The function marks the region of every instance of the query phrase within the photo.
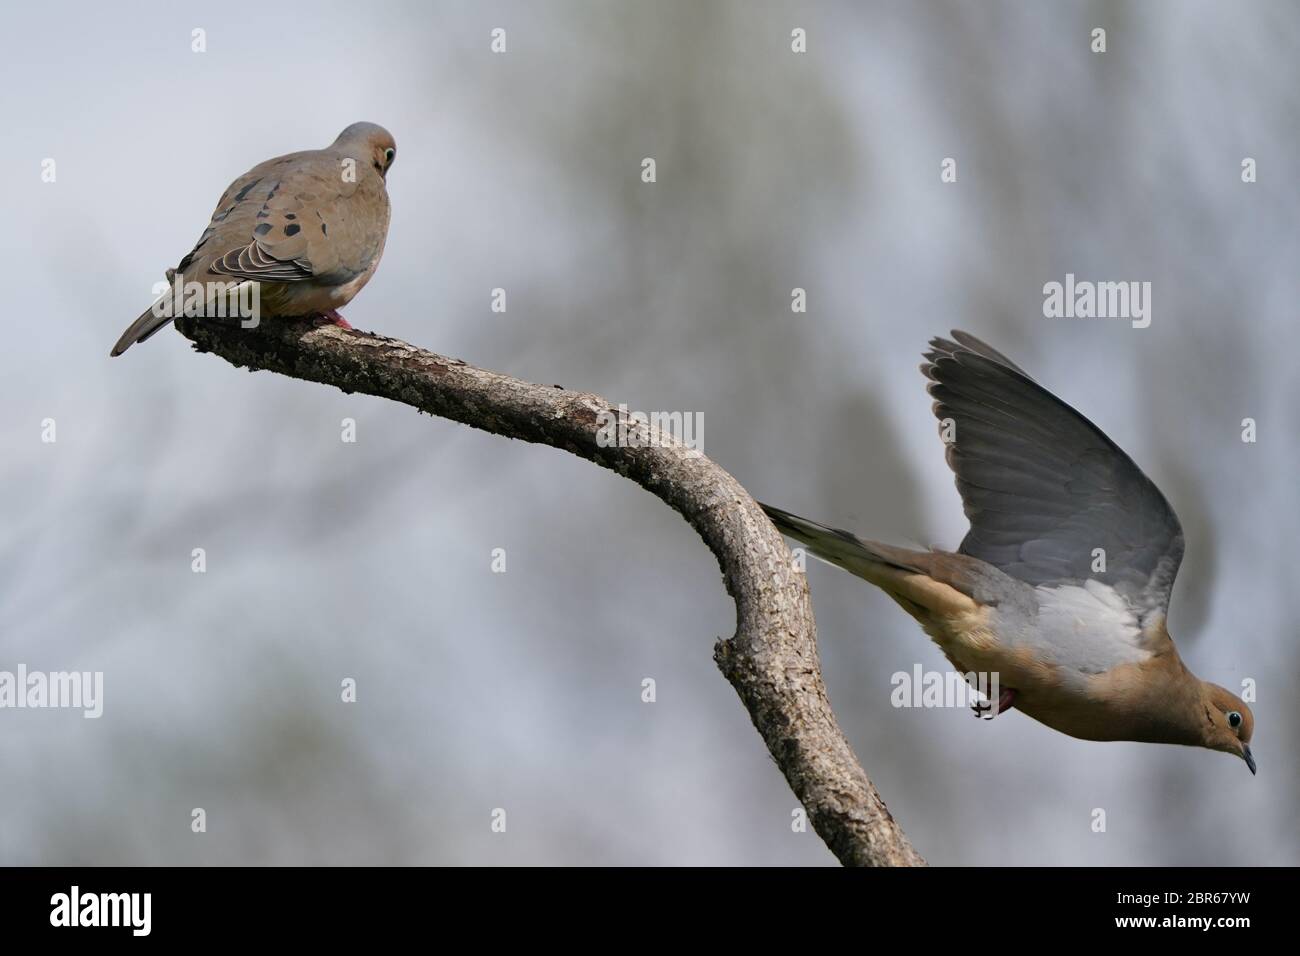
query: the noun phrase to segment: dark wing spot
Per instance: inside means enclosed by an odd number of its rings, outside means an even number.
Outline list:
[[[321,226],[322,234],[327,237],[327,227],[326,223],[322,221]]]
[[[235,195],[235,201],[241,201],[245,199],[247,195],[261,180],[259,177],[248,184]]]
[[[284,228],[285,236],[292,236],[301,231],[301,227],[297,223],[292,223]]]
[[[285,218],[288,220],[294,220],[298,217],[293,213],[285,213]]]
[[[261,223],[255,227],[254,231],[257,235],[262,236],[266,235],[272,228],[271,224],[267,223]]]
[[[277,181],[274,185],[270,190],[266,198],[268,202],[274,197],[281,183]]]

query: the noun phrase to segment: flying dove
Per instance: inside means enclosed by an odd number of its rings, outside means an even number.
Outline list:
[[[969,334],[953,331],[953,340],[933,338],[922,367],[947,446],[946,453],[971,526],[957,552],[911,550],[866,540],[765,505],[764,509],[781,532],[804,543],[811,553],[878,586],[914,617],[961,674],[996,675],[1001,689],[992,714],[1015,708],[1056,730],[1081,739],[1138,741],[1198,746],[1239,756],[1255,772],[1252,750],[1253,715],[1245,703],[1226,689],[1195,677],[1183,663],[1166,628],[1167,605],[1184,550],[1184,533],[1168,501],[1132,460],[1092,423],[1039,385],[1003,355]]]
[[[127,328],[110,353],[115,357],[169,323],[191,298],[186,284],[199,283],[191,300],[209,315],[220,314],[216,300],[224,290],[246,282],[257,283],[258,318],[321,316],[346,328],[351,328],[336,310],[350,301],[372,277],[384,249],[390,215],[385,177],[395,158],[395,140],[383,127],[361,121],[346,128],[327,149],[297,152],[265,161],[235,180],[226,190],[194,248],[166,276],[172,288]]]

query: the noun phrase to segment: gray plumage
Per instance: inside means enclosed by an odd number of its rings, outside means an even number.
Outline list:
[[[1111,586],[1141,614],[1165,611],[1185,546],[1181,527],[1168,501],[1129,457],[1081,414],[1043,388],[1009,360],[971,335],[954,331],[953,340],[933,339],[923,367],[937,418],[955,422],[955,438],[946,451],[971,527],[958,552],[976,557],[1031,585],[1079,584],[1091,578]],[[1094,549],[1104,549],[1105,571],[1094,571]]]
[[[806,543],[815,555],[871,580],[870,565],[881,564],[929,575],[991,607],[1023,593],[1013,583],[1036,587],[1079,586],[1090,580],[1111,587],[1129,607],[1138,626],[1145,626],[1153,614],[1164,615],[1184,548],[1181,526],[1165,498],[1129,457],[1088,420],[1039,385],[1001,353],[966,332],[954,331],[952,339],[933,338],[921,369],[928,379],[941,436],[953,424],[946,453],[971,526],[957,552],[920,552],[879,544],[763,504],[778,529]],[[1093,571],[1098,548],[1104,550],[1105,571]]]
[[[981,673],[998,678],[997,713],[1008,705],[1064,733],[1087,740],[1133,740],[1198,746],[1237,755],[1256,771],[1250,744],[1254,720],[1247,703],[1221,686],[1198,679],[1183,663],[1166,628],[1166,608],[1184,548],[1180,524],[1165,498],[1126,454],[1076,411],[1038,385],[1005,356],[971,336],[955,331],[950,339],[933,339],[923,369],[971,529],[957,552],[910,550],[866,540],[766,505],[762,506],[779,530],[805,544],[812,553],[880,587],[922,625],[954,667],[972,681]],[[1098,566],[1097,549],[1104,551],[1105,568]]]

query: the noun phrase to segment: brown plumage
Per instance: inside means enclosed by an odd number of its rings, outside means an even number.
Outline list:
[[[1256,770],[1250,745],[1254,723],[1250,708],[1229,690],[1197,678],[1183,663],[1165,625],[1169,598],[1183,551],[1183,532],[1168,502],[1136,465],[1095,426],[1036,383],[1000,353],[968,334],[954,331],[952,339],[933,339],[924,366],[951,465],[972,528],[957,552],[911,550],[868,541],[764,504],[777,529],[807,545],[811,553],[880,587],[916,619],[960,673],[996,674],[1013,707],[1065,734],[1088,740],[1124,740],[1197,746],[1233,754]]]
[[[395,144],[390,133],[372,123],[356,123],[344,130],[327,149],[298,152],[262,162],[234,181],[224,192],[195,247],[167,275],[169,281],[202,283],[205,289],[221,284],[257,282],[260,301],[259,318],[323,315],[335,319],[340,309],[370,280],[383,254],[390,214],[385,177],[395,158]],[[167,324],[182,305],[171,290],[127,328],[110,353],[115,357]]]

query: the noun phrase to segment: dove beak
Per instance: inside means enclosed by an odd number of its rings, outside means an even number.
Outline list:
[[[1242,756],[1251,771],[1252,775],[1256,775],[1256,764],[1249,745],[1243,745],[1242,750]]]

